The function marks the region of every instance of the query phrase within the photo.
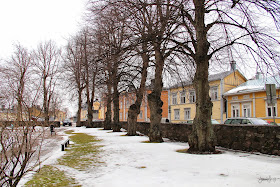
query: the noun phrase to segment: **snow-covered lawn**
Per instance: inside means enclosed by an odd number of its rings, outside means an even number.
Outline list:
[[[222,154],[206,155],[195,155],[176,152],[176,150],[188,148],[188,143],[172,142],[165,139],[165,143],[143,143],[143,141],[147,141],[149,137],[143,136],[130,137],[128,136],[120,136],[126,134],[125,132],[115,133],[94,128],[90,129],[82,127],[61,127],[58,134],[62,134],[64,129],[87,134],[95,136],[103,141],[97,143],[103,145],[101,155],[101,161],[106,162],[98,167],[94,167],[86,171],[79,171],[61,166],[60,169],[76,179],[77,182],[83,186],[90,187],[125,187],[162,186],[160,187],[203,186],[239,186],[248,186],[280,186],[280,157],[260,154],[253,154],[230,151],[226,151]],[[60,146],[61,141],[56,141],[56,145],[52,142],[52,146],[45,148],[49,150],[48,154],[44,155],[44,164],[56,164],[55,162],[58,157],[63,155]],[[32,172],[20,181],[20,186],[30,179]]]

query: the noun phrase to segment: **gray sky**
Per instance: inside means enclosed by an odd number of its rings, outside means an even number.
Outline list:
[[[39,43],[50,39],[56,42],[58,46],[66,45],[66,40],[70,35],[74,35],[81,27],[82,19],[85,9],[87,0],[0,0],[0,64],[2,60],[6,60],[14,53],[14,46],[12,45],[19,43],[30,50],[35,49]],[[63,105],[68,108],[73,115],[74,110],[74,103],[67,101]]]
[[[74,34],[78,30],[83,14],[87,0],[0,0],[0,58],[5,59],[11,55],[14,49],[13,44],[19,43],[29,49],[36,48],[39,42],[51,39],[55,41],[59,45],[66,44],[65,39]]]

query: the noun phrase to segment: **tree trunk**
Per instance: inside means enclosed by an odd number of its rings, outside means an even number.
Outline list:
[[[196,92],[196,114],[192,128],[192,133],[189,137],[189,143],[190,147],[188,152],[193,153],[204,153],[215,152],[215,143],[216,145],[215,137],[211,121],[212,107],[213,105],[210,98],[209,93],[208,71],[209,65],[209,61],[208,52],[210,44],[207,40],[207,32],[204,21],[205,10],[204,7],[204,2],[199,0],[194,0],[195,8],[195,22],[197,42],[197,47],[195,57],[195,61],[197,66],[193,84]]]
[[[104,130],[110,130],[112,129],[111,124],[112,126],[111,121],[112,114],[111,111],[111,100],[112,102],[111,96],[112,98],[111,93],[111,86],[109,82],[107,85],[108,94],[107,97],[107,102],[106,106],[107,108],[104,124]]]
[[[156,66],[155,74],[154,87],[152,92],[148,96],[148,102],[150,109],[150,121],[151,119],[150,125],[149,138],[150,142],[163,142],[162,135],[160,128],[160,125],[162,117],[162,107],[163,103],[161,99],[161,94],[163,85],[162,80],[162,74],[164,62],[164,59],[160,51],[160,45],[156,43],[154,45],[155,50]]]
[[[114,112],[113,123],[113,132],[122,132],[120,131],[121,127],[119,119],[119,94],[117,88],[116,84],[115,86],[114,84],[114,90],[113,103],[114,109],[113,107]]]
[[[18,121],[18,122],[23,120],[22,117],[22,101],[21,96],[18,96],[17,103],[17,114],[16,121]]]
[[[127,120],[128,124],[127,135],[130,136],[135,136],[137,135],[136,131],[137,123],[137,117],[140,112],[139,107],[136,106],[136,104],[132,104],[129,109],[128,114],[128,118]]]
[[[104,123],[104,130],[109,130],[113,129],[111,127],[111,103],[110,99],[107,99],[107,108],[106,115]]]
[[[49,126],[49,117],[48,102],[48,91],[46,87],[46,79],[44,76],[43,81],[43,102],[44,118],[44,122],[45,126]]]
[[[93,116],[93,98],[88,98],[88,103],[87,101],[88,105],[87,118],[88,122],[87,120],[88,125],[86,126],[91,127],[92,126]]]
[[[79,89],[78,94],[78,106],[77,117],[77,121],[76,126],[80,127],[81,125],[81,114],[82,100],[82,89]]]

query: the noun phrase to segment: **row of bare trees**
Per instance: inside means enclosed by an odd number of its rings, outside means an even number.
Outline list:
[[[37,49],[31,51],[19,44],[15,45],[15,51],[7,61],[1,62],[0,71],[1,90],[0,95],[1,106],[0,133],[0,186],[16,186],[26,172],[33,170],[40,162],[40,155],[42,142],[45,138],[45,129],[42,127],[34,127],[38,125],[43,126],[48,126],[49,122],[49,118],[51,114],[55,113],[59,106],[61,100],[56,92],[58,82],[60,74],[61,52],[52,40],[39,44]],[[37,117],[44,118],[42,122],[36,121]]]
[[[279,43],[278,32],[280,17],[280,2],[276,0],[261,0],[257,1],[249,0],[178,0],[174,1],[166,0],[105,0],[99,1],[91,0],[88,4],[87,26],[70,38],[63,54],[52,41],[39,44],[37,50],[30,51],[18,44],[14,54],[1,69],[1,103],[12,106],[16,106],[17,116],[17,121],[22,121],[24,116],[31,119],[29,108],[38,103],[42,105],[45,122],[49,122],[49,114],[52,101],[57,100],[56,93],[56,87],[62,71],[68,87],[78,98],[77,122],[79,126],[82,103],[85,98],[88,111],[88,122],[91,126],[93,111],[93,103],[97,93],[101,93],[102,98],[106,98],[106,118],[104,124],[104,129],[112,129],[116,132],[120,131],[119,114],[119,95],[123,91],[133,87],[137,100],[130,106],[128,114],[128,135],[136,135],[136,123],[146,86],[149,79],[153,79],[152,91],[148,96],[148,102],[151,112],[149,138],[151,142],[163,142],[160,126],[162,115],[162,108],[161,94],[163,86],[165,72],[174,72],[182,67],[188,68],[188,74],[177,73],[184,79],[191,77],[196,93],[196,115],[194,120],[192,133],[189,137],[189,153],[215,153],[216,140],[211,123],[212,103],[209,96],[208,76],[210,67],[227,65],[233,61],[247,65],[251,61],[255,61],[261,70],[274,73],[279,71]],[[63,60],[63,69],[59,66]],[[13,180],[13,175],[7,177]]]
[[[154,86],[148,97],[148,101],[151,112],[151,125],[149,136],[151,142],[163,142],[160,130],[160,123],[162,115],[162,108],[161,94],[163,87],[163,76],[165,71],[176,69],[175,64],[190,68],[194,73],[180,75],[184,78],[191,76],[196,93],[196,115],[194,121],[192,134],[189,138],[189,152],[197,153],[208,152],[215,152],[216,141],[211,122],[212,104],[209,94],[208,76],[210,67],[229,65],[233,60],[245,66],[254,60],[262,71],[275,73],[279,71],[279,41],[278,35],[280,2],[273,0],[262,0],[258,1],[244,0],[237,1],[229,0],[222,1],[216,0],[211,1],[201,0],[178,0],[174,1],[166,0],[162,1],[158,0],[105,0],[101,1],[91,1],[89,8],[88,24],[92,39],[92,47],[93,57],[92,62],[98,61],[99,80],[95,84],[106,86],[107,110],[104,128],[119,131],[119,103],[118,99],[119,93],[127,87],[135,86],[136,102],[130,106],[128,114],[128,135],[136,135],[136,120],[139,113],[148,76],[153,77],[154,81]],[[265,24],[259,20],[271,20],[270,25]],[[114,114],[112,123],[111,104],[112,102]],[[88,59],[84,58],[85,65]]]
[[[59,68],[61,60],[61,53],[53,41],[47,41],[47,42],[39,44],[37,49],[29,52],[28,49],[19,44],[15,45],[15,50],[13,55],[5,62],[3,62],[0,68],[0,78],[2,82],[1,87],[2,90],[1,95],[1,101],[6,109],[11,109],[14,105],[17,109],[12,112],[16,112],[16,121],[31,120],[32,116],[32,108],[41,104],[43,109],[42,113],[44,116],[44,120],[48,125],[50,113],[49,110],[52,106],[57,104],[58,99],[55,95],[55,88],[60,75]],[[6,119],[11,121],[11,116],[10,119]]]

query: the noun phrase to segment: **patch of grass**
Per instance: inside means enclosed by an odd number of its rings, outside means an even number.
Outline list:
[[[140,167],[135,167],[139,169],[144,169],[148,167],[144,166],[138,166]]]
[[[149,140],[147,141],[141,141],[141,143],[163,143],[161,142],[150,142]]]
[[[72,130],[63,131],[67,134],[71,134],[75,131],[73,130]]]
[[[101,146],[94,144],[99,141],[101,141],[92,136],[82,133],[73,133],[73,135],[69,138],[75,143],[72,145],[70,144],[71,148],[66,150],[66,153],[62,158],[58,159],[58,164],[63,165],[74,168],[80,170],[85,170],[89,168],[90,167],[100,165],[102,162],[99,161],[99,156],[98,156],[101,150],[100,149]]]
[[[62,171],[61,171],[55,167],[46,165],[46,166],[43,167],[33,176],[32,180],[29,181],[24,185],[28,187],[30,186],[35,187],[39,187],[43,186],[48,187],[52,187],[54,186],[59,187],[70,186],[79,187],[82,185],[78,185],[73,178],[71,178],[65,175],[66,174]]]
[[[178,149],[180,150],[176,150],[176,152],[183,153],[187,153],[188,149]]]

